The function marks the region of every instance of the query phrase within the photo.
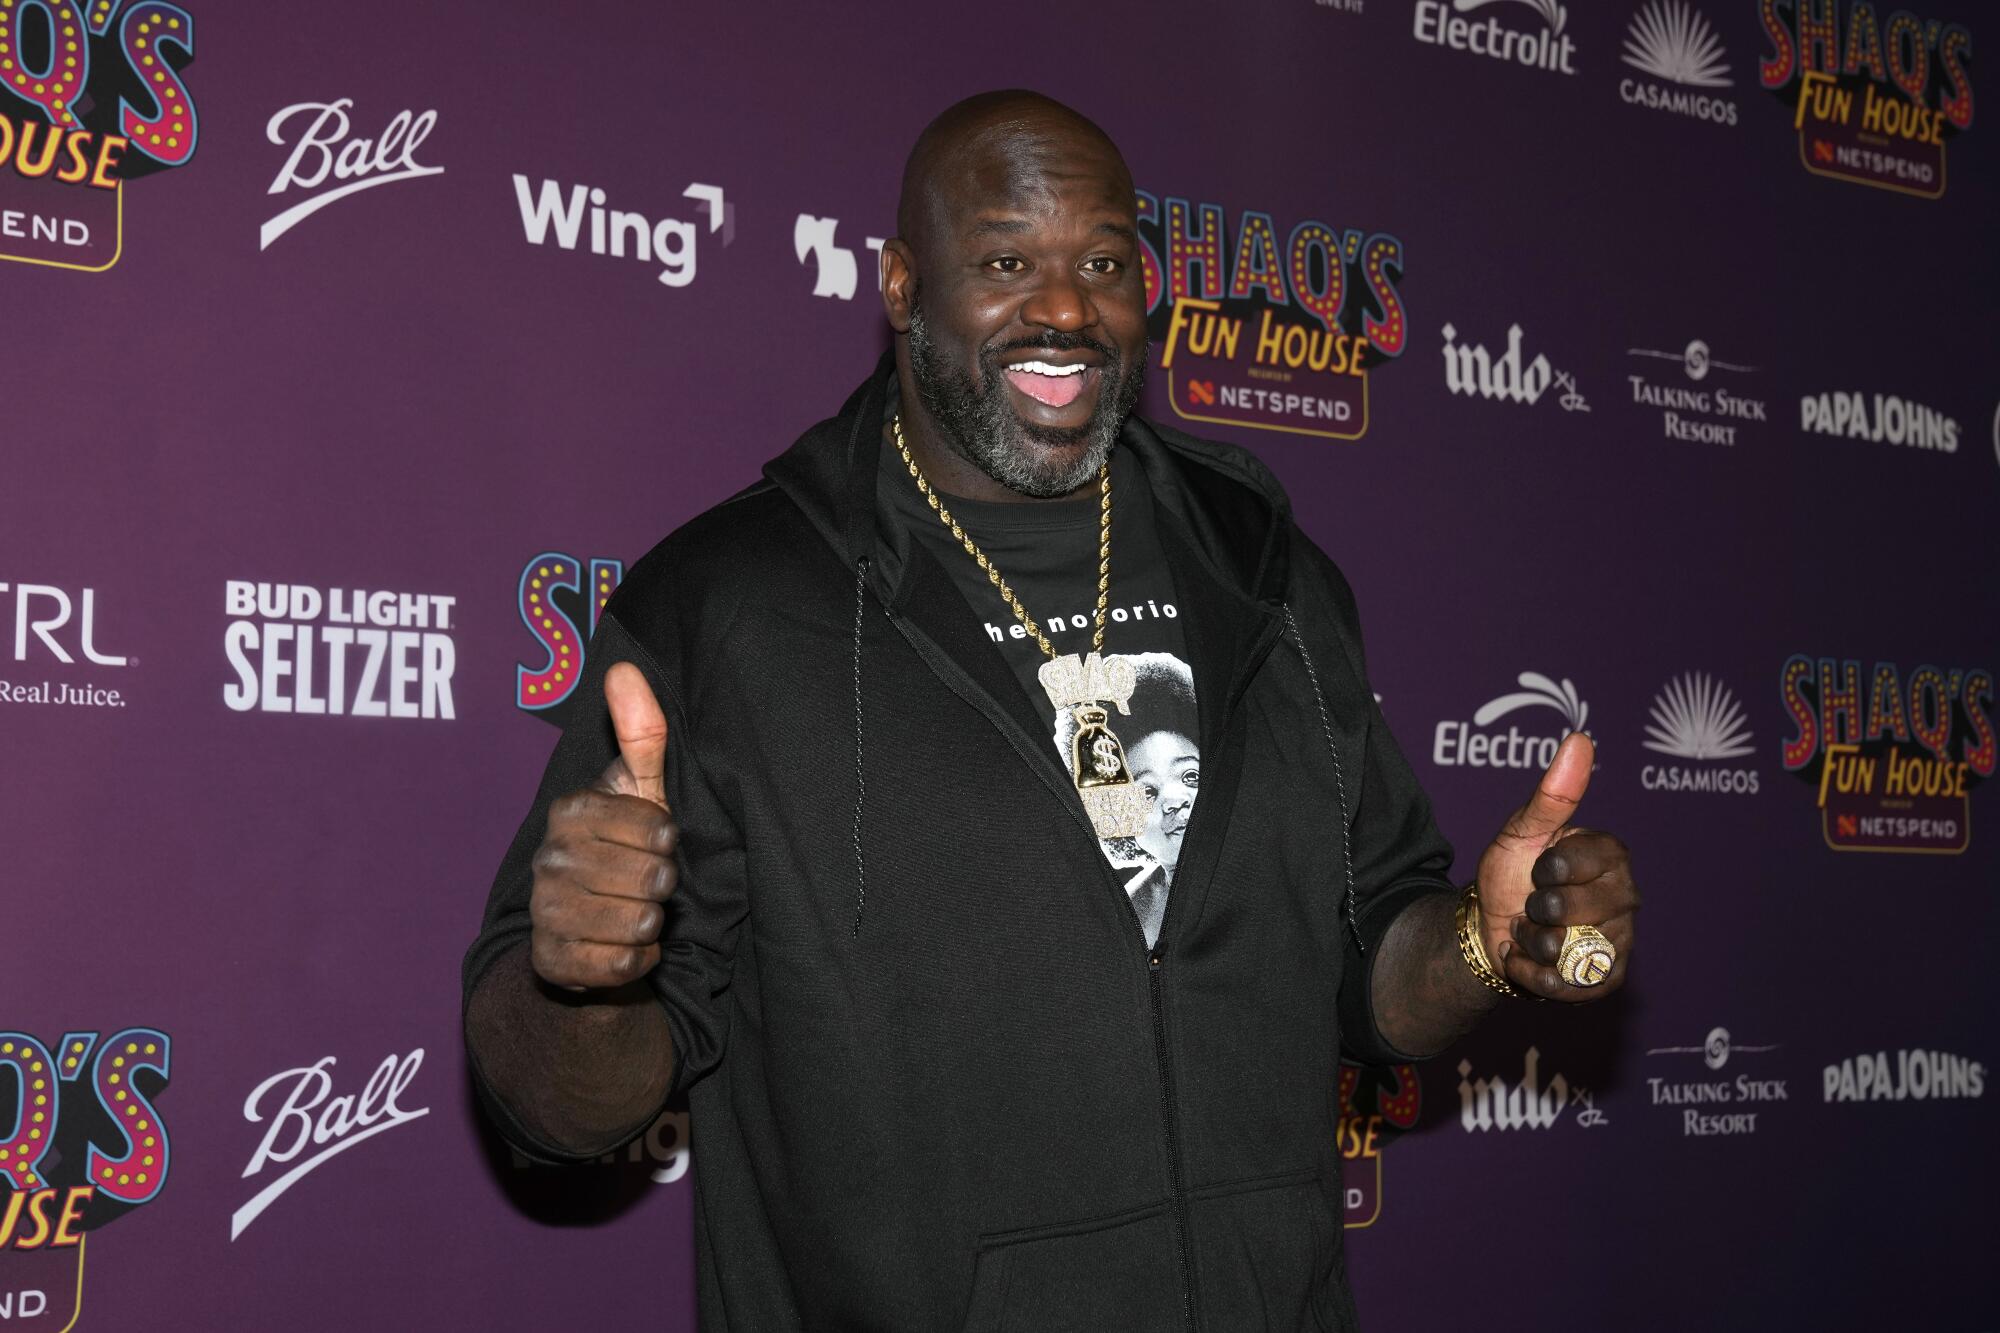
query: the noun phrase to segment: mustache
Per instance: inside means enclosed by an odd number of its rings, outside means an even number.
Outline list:
[[[1018,339],[1002,344],[991,344],[982,349],[982,358],[989,360],[1009,351],[1022,350],[1057,352],[1081,350],[1091,350],[1103,357],[1108,365],[1115,366],[1122,362],[1122,357],[1114,346],[1082,332],[1066,332],[1055,329],[1049,329],[1034,337]]]

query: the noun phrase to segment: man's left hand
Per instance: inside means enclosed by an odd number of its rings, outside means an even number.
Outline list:
[[[1485,949],[1506,978],[1529,995],[1572,1002],[1598,1000],[1619,989],[1627,975],[1639,898],[1623,842],[1608,833],[1572,827],[1570,821],[1587,787],[1595,750],[1588,737],[1574,732],[1565,738],[1530,801],[1508,819],[1480,859],[1477,873]],[[1617,956],[1609,975],[1598,985],[1583,987],[1566,984],[1555,967],[1567,926],[1595,925],[1611,941]]]

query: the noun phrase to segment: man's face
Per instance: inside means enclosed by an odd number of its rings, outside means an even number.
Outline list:
[[[1127,751],[1128,764],[1134,779],[1151,800],[1151,809],[1139,844],[1170,870],[1177,864],[1182,838],[1199,789],[1199,759],[1197,746],[1188,738],[1172,731],[1157,731],[1150,733]]]
[[[1040,132],[996,129],[974,141],[941,171],[910,297],[909,350],[912,373],[927,410],[951,447],[1005,487],[1041,498],[1067,494],[1086,483],[1102,465],[1139,392],[1146,354],[1145,292],[1135,229],[1135,196],[1129,176],[1114,152],[1094,137],[1057,122]]]

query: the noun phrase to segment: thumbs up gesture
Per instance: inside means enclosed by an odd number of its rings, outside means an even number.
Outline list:
[[[676,888],[678,827],[666,803],[664,777],[668,729],[665,716],[640,670],[627,662],[611,666],[603,686],[620,754],[593,786],[566,795],[551,804],[546,835],[533,860],[531,960],[536,973],[551,984],[573,990],[612,988],[642,977],[658,963],[665,904]]]
[[[1531,995],[1573,1001],[1600,999],[1623,984],[1634,939],[1634,914],[1640,904],[1625,845],[1610,834],[1573,827],[1570,822],[1588,786],[1595,750],[1590,738],[1574,732],[1565,738],[1528,803],[1512,814],[1480,858],[1477,877],[1485,950],[1509,981]],[[1618,956],[1604,983],[1584,988],[1565,983],[1555,967],[1568,926],[1595,925],[1610,940]]]

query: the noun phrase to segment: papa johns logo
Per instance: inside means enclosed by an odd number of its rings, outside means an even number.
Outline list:
[[[46,1320],[33,1327],[71,1328],[80,1314],[87,1238],[127,1213],[158,1198],[168,1178],[171,1160],[167,1127],[156,1105],[171,1076],[171,1038],[156,1028],[134,1026],[102,1039],[98,1031],[68,1031],[52,1048],[26,1032],[0,1032],[0,1125],[12,1125],[0,1144],[0,1319]]]
[[[1346,440],[1362,437],[1369,425],[1369,376],[1407,348],[1408,323],[1400,291],[1405,265],[1403,242],[1391,234],[1303,219],[1282,232],[1273,214],[1246,208],[1230,229],[1222,205],[1138,192],[1140,250],[1151,336],[1158,347],[1170,405],[1178,416],[1193,421]]]
[[[103,272],[123,255],[124,187],[144,175],[185,166],[196,153],[200,121],[182,73],[195,57],[194,17],[184,8],[155,0],[22,0],[0,8],[0,258],[87,272]]]
[[[1997,756],[1994,718],[1995,678],[1990,669],[1920,666],[1907,674],[1893,662],[1877,662],[1865,683],[1860,660],[1794,655],[1781,668],[1780,694],[1794,732],[1781,746],[1783,767],[1816,792],[1824,841],[1836,851],[1963,853],[1970,841],[1970,793],[1993,774]]]
[[[1946,147],[1950,139],[1972,127],[1974,108],[1968,66],[1973,44],[1968,28],[1897,9],[1883,21],[1871,0],[1760,0],[1759,16],[1770,50],[1759,62],[1759,84],[1791,110],[1802,165],[1813,174],[1935,199],[1946,190]]]

